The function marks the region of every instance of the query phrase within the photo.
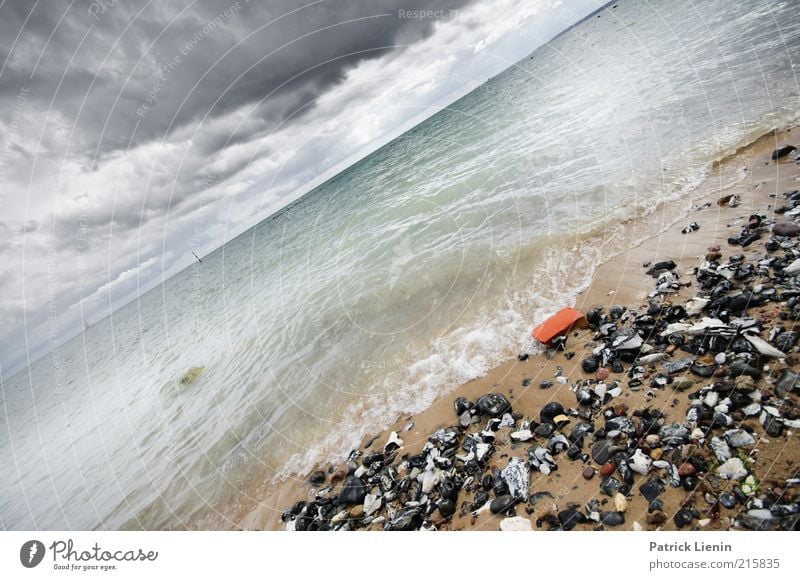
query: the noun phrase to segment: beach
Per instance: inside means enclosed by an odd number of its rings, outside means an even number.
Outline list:
[[[763,416],[728,409],[732,422],[723,428],[687,420],[687,409],[711,391],[708,386],[737,380],[729,373],[733,355],[715,362],[712,376],[698,376],[701,371],[665,373],[661,365],[683,359],[686,353],[660,345],[655,350],[663,360],[647,365],[632,387],[630,370],[638,363],[622,363],[625,372],[602,375],[610,391],[618,383],[619,393],[593,406],[577,404],[575,390],[580,386],[596,387],[598,374],[584,371],[581,364],[602,342],[595,328],[582,327],[569,332],[564,350],[537,353],[509,360],[482,377],[468,382],[442,396],[421,413],[401,416],[384,430],[366,436],[351,459],[349,471],[367,479],[374,474],[361,467],[365,456],[375,461],[387,442],[401,438],[400,448],[390,445],[382,457],[408,478],[412,469],[406,460],[431,451],[431,436],[443,429],[458,433],[459,440],[489,430],[492,452],[469,483],[458,492],[452,516],[446,517],[432,504],[442,500],[439,484],[457,471],[458,458],[414,471],[421,483],[427,470],[437,474],[430,492],[400,501],[375,503],[385,492],[367,482],[368,505],[339,503],[343,483],[349,480],[347,463],[323,463],[301,477],[272,485],[234,529],[296,529],[298,520],[311,529],[437,529],[442,530],[553,529],[756,529],[757,516],[774,505],[796,505],[800,451],[795,427],[782,428],[779,437],[764,433]],[[641,240],[642,232],[659,232],[621,252],[604,258],[572,305],[584,315],[599,306],[606,314],[623,305],[631,318],[646,313],[651,304],[681,305],[702,291],[695,274],[711,257],[716,264],[753,263],[774,253],[767,248],[772,222],[794,221],[774,211],[788,202],[783,193],[797,191],[800,175],[795,152],[773,162],[771,152],[796,140],[796,133],[788,128],[768,134],[715,163],[708,177],[688,196],[660,204],[654,212],[623,222],[615,234]],[[791,346],[784,356],[757,358],[762,371],[744,393],[760,392],[764,407],[776,408],[791,426],[797,419],[797,390],[774,393],[782,369],[797,369],[797,346]],[[493,474],[488,489],[495,485],[507,496],[500,476],[514,458],[527,465],[529,484],[509,509],[496,513],[480,500],[481,478]],[[618,435],[624,463],[637,466],[641,455],[645,473],[628,474],[609,458],[611,469],[594,459],[595,444],[605,440],[606,432],[595,436],[606,418],[631,418],[631,432]],[[513,410],[513,425],[492,426],[490,417],[480,414],[464,429],[453,407],[461,397],[472,403],[488,393],[504,395]],[[537,471],[527,452],[536,445],[548,445],[557,434],[571,436],[577,423],[593,425],[573,460],[557,443],[554,464]],[[746,444],[729,449],[731,458],[741,458],[750,479],[718,477],[722,462],[711,449],[710,440],[737,429],[725,437],[743,436]],[[794,322],[777,317],[783,302],[770,301],[748,308],[738,316],[759,320],[764,338],[777,323],[791,333]],[[669,261],[675,264],[667,270],[677,277],[676,292],[652,296],[657,279],[645,273],[650,266]],[[642,432],[643,417],[661,426],[676,424],[686,427],[685,443],[671,445],[645,436],[659,434],[659,427]],[[543,407],[557,403],[555,430],[515,436],[529,421],[541,428]],[[730,244],[754,214],[764,218],[758,236],[745,247]],[[305,502],[312,502],[318,493],[336,520],[306,518]],[[653,477],[665,483],[654,507],[639,489]],[[620,478],[634,483],[608,494],[601,491],[609,470]],[[744,280],[751,291],[754,284],[769,285],[775,273]],[[744,485],[747,492],[728,509],[729,496]],[[416,511],[411,525],[400,517],[409,504]],[[780,524],[770,516],[760,520],[765,529]],[[670,485],[673,465],[681,471],[677,485]],[[654,386],[652,379],[670,376],[669,384]],[[657,469],[652,464],[667,459],[670,466]],[[306,483],[312,472],[323,482]],[[786,248],[793,247],[795,237],[788,237]],[[498,499],[494,490],[482,499]],[[701,317],[683,315],[695,324]],[[713,403],[725,397],[713,394]]]

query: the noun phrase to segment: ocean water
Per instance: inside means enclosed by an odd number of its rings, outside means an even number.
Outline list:
[[[8,529],[226,528],[257,499],[252,493],[286,477],[304,474],[318,462],[344,457],[362,436],[428,406],[436,397],[529,347],[528,330],[587,285],[600,254],[616,251],[620,228],[664,202],[685,203],[714,163],[772,129],[797,121],[800,101],[796,59],[800,53],[800,14],[794,1],[667,0],[648,2],[621,1],[616,8],[592,17],[321,186],[59,348],[23,372],[2,379],[0,449],[0,527]],[[182,384],[180,378],[193,366],[205,369],[194,383]]]

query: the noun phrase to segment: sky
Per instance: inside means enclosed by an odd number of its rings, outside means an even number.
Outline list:
[[[605,3],[600,0],[321,0],[306,3],[294,0],[200,0],[180,2],[169,0],[7,0],[0,2],[0,375],[6,378],[80,331],[194,262],[192,250],[204,255],[524,57],[565,28]]]

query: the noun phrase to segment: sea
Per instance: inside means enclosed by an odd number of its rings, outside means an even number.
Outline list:
[[[0,529],[226,529],[271,486],[346,457],[364,436],[428,407],[436,398],[521,352],[532,352],[530,329],[586,288],[602,254],[625,251],[620,229],[664,205],[689,200],[715,164],[771,130],[796,123],[800,109],[800,13],[796,0],[623,0],[566,31],[479,87],[158,286],[15,375],[2,377],[0,411]]]

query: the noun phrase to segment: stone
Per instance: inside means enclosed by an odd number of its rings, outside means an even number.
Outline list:
[[[371,515],[381,508],[382,502],[382,498],[379,496],[371,494],[367,494],[364,499],[363,510],[366,515]]]
[[[775,394],[779,397],[783,398],[792,391],[797,390],[800,385],[800,375],[788,368],[782,370],[779,378],[775,385]]]
[[[609,462],[611,455],[620,449],[619,447],[614,445],[611,441],[602,439],[593,444],[591,451],[592,458],[596,463],[601,465]]]
[[[326,480],[326,476],[325,471],[317,470],[310,475],[308,479],[308,483],[314,486],[318,486],[323,484]]]
[[[440,514],[443,518],[447,519],[451,517],[455,514],[456,510],[456,505],[454,501],[450,499],[445,499],[438,502],[437,507]]]
[[[601,523],[607,526],[613,527],[621,525],[625,523],[625,518],[623,514],[619,512],[600,512],[600,519]]]
[[[338,502],[345,505],[360,504],[364,501],[367,492],[364,484],[362,480],[355,476],[351,476],[346,479],[338,496]]]
[[[620,493],[616,493],[613,499],[616,512],[624,513],[627,509],[627,505],[628,506],[626,497]]]
[[[616,466],[611,461],[602,465],[600,469],[600,475],[603,477],[607,477],[613,474],[616,470]]]
[[[677,376],[673,381],[671,385],[675,390],[682,392],[688,390],[694,386],[694,381],[687,377],[683,376]]]
[[[742,429],[727,430],[724,436],[729,445],[734,448],[745,447],[750,446],[755,444],[756,440],[754,436],[748,432]]]
[[[675,515],[673,519],[674,523],[679,529],[690,525],[694,518],[694,517],[690,509],[685,508],[681,508]]]
[[[777,160],[784,157],[789,155],[797,149],[794,145],[785,145],[781,147],[776,149],[775,149],[771,155],[771,160]]]
[[[678,472],[679,476],[684,477],[691,476],[696,473],[696,468],[690,463],[686,462],[679,465]]]
[[[660,460],[663,454],[663,449],[659,447],[651,450],[650,455],[651,459],[655,461]]]
[[[554,418],[560,415],[564,415],[564,408],[560,403],[556,402],[551,402],[542,407],[540,414],[540,419],[541,423],[553,423]]]
[[[657,510],[647,514],[646,518],[646,522],[650,525],[661,525],[667,521],[667,516],[663,511]]]
[[[724,507],[728,509],[733,509],[736,505],[736,498],[732,493],[728,492],[721,492],[718,498],[719,503]]]
[[[740,458],[736,457],[732,457],[717,468],[717,473],[721,478],[729,480],[740,480],[747,476],[748,472]]]
[[[516,502],[516,499],[510,495],[506,494],[498,497],[493,500],[490,505],[490,510],[492,514],[498,514],[507,512]]]
[[[454,406],[455,410],[457,416],[460,416],[466,412],[473,408],[473,404],[464,397],[458,397],[454,402]]]
[[[646,475],[649,471],[652,465],[652,459],[643,453],[641,449],[636,449],[634,455],[627,461],[632,471],[641,475]]]
[[[501,478],[506,483],[510,495],[515,499],[526,500],[528,495],[529,482],[529,468],[528,464],[517,457],[514,457],[509,460],[508,466],[501,471]]]
[[[494,418],[502,416],[505,413],[511,411],[511,405],[507,399],[502,394],[496,393],[490,393],[479,398],[475,405],[481,414]]]
[[[569,508],[558,513],[558,518],[563,530],[572,530],[577,524],[586,523],[586,517],[580,512],[578,510]]]
[[[594,356],[592,356],[585,359],[581,362],[581,366],[583,371],[588,374],[596,372],[599,368],[599,364],[597,360]]]
[[[592,466],[588,466],[583,469],[582,474],[583,478],[587,480],[589,480],[593,478],[595,474],[595,470]]]
[[[505,518],[500,521],[500,531],[532,531],[531,521],[527,518],[515,516],[516,517]]]
[[[650,502],[658,498],[659,495],[664,492],[666,487],[660,478],[654,475],[646,482],[639,487],[640,493]]]
[[[409,531],[418,529],[421,524],[421,518],[419,508],[415,507],[411,507],[409,508],[404,508],[387,524],[386,529],[390,531]]]
[[[603,367],[602,367],[597,370],[596,375],[596,379],[599,381],[605,381],[610,375],[610,369]]]

